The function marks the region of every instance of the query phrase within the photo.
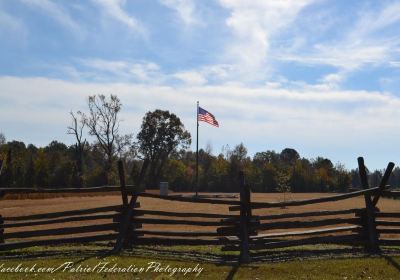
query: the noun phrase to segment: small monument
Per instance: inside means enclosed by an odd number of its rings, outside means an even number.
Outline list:
[[[168,196],[168,182],[160,182],[160,196]]]

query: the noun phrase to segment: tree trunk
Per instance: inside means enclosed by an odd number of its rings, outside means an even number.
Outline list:
[[[157,166],[158,160],[153,160],[150,165],[150,169],[148,178],[148,182],[151,188],[152,187],[156,187],[157,185],[156,180],[157,180],[156,176]]]
[[[162,159],[160,164],[157,169],[156,172],[155,179],[154,177],[155,184],[159,184],[160,180],[161,180],[162,170],[166,162],[166,159]]]
[[[138,188],[140,189],[143,183],[149,163],[149,159],[147,157],[143,162],[139,176],[136,182],[135,182]]]

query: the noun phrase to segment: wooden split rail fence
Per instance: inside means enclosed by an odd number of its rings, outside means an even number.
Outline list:
[[[363,158],[358,158],[359,169],[363,190],[330,196],[305,200],[270,203],[262,202],[252,202],[250,188],[246,183],[243,173],[239,174],[240,186],[240,200],[196,197],[186,197],[178,195],[161,196],[148,193],[136,193],[132,186],[126,186],[123,165],[119,162],[120,187],[40,190],[24,189],[4,189],[0,191],[22,193],[35,191],[55,193],[66,192],[93,192],[121,191],[122,204],[118,205],[21,216],[0,217],[0,250],[10,250],[34,246],[51,245],[70,243],[87,243],[95,241],[108,241],[113,243],[112,253],[117,253],[124,248],[143,245],[221,245],[223,250],[240,252],[240,262],[245,263],[251,262],[251,252],[286,247],[317,244],[342,244],[363,246],[370,252],[375,253],[379,251],[381,246],[400,245],[400,212],[380,212],[376,206],[381,196],[389,196],[398,197],[398,192],[387,191],[386,185],[395,164],[390,162],[378,187],[369,188]],[[313,211],[295,210],[299,207],[314,204],[322,204],[321,209],[327,203],[358,197],[364,196],[365,206],[359,208]],[[140,197],[147,199],[164,200],[171,202],[171,211],[140,208]],[[196,211],[187,212],[193,203],[227,206],[225,214]],[[173,211],[174,202],[189,203],[184,212]],[[291,208],[290,213],[266,214],[271,209]]]

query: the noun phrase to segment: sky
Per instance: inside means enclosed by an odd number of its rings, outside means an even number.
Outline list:
[[[219,129],[205,123],[200,124],[199,144],[202,149],[210,145],[214,154],[218,154],[226,144],[231,148],[242,142],[248,149],[250,155],[260,151],[272,150],[279,151],[287,147],[296,149],[301,157],[312,158],[322,156],[343,164],[348,168],[356,168],[358,156],[364,156],[368,168],[383,169],[390,160],[400,165],[400,105],[400,1],[290,0],[125,0],[0,0],[0,130],[8,140],[18,140],[44,147],[54,139],[71,145],[75,139],[65,131],[70,123],[70,111],[87,110],[87,96],[97,94],[116,94],[122,101],[121,128],[123,133],[138,133],[144,113],[156,109],[168,110],[178,115],[192,136],[194,149],[196,134],[196,101],[200,101],[200,106],[214,114],[220,125]]]

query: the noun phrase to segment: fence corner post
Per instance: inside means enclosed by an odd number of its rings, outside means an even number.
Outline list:
[[[118,168],[120,184],[122,200],[124,208],[128,205],[128,196],[126,190],[125,178],[125,174],[123,162],[122,160],[118,160]]]
[[[249,186],[245,182],[245,180],[243,171],[240,171],[239,174],[240,199],[240,257],[239,259],[240,263],[250,263],[251,259],[249,249],[249,228],[251,215],[250,194],[250,190]]]
[[[371,193],[364,193],[365,205],[365,210],[363,216],[363,225],[365,229],[364,232],[366,233],[367,241],[366,248],[370,253],[375,253],[380,252],[378,235],[376,227],[375,214],[375,207],[371,198]],[[361,157],[359,157],[358,160],[359,173],[361,181],[361,184],[364,190],[369,189],[368,180],[366,170],[364,163],[364,159]]]

